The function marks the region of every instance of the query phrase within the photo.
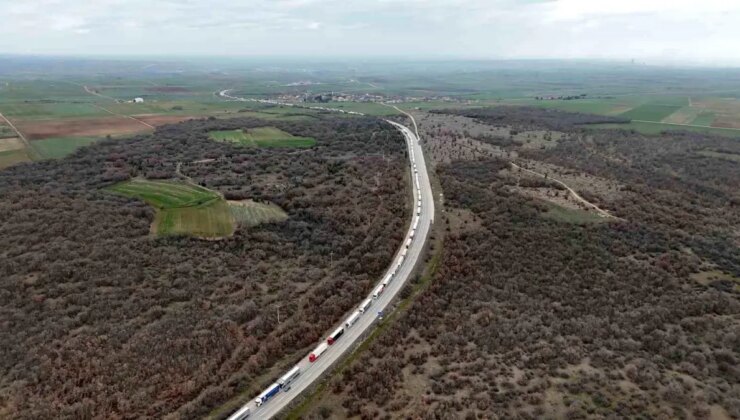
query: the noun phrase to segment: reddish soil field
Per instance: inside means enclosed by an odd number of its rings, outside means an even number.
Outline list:
[[[111,116],[110,117],[75,119],[65,119],[41,121],[21,121],[15,122],[17,127],[27,138],[32,140],[56,137],[90,137],[110,135],[119,135],[134,134],[152,130],[145,125],[130,118]],[[134,117],[152,126],[174,123],[193,118],[189,116],[143,115]]]
[[[65,119],[41,121],[19,121],[15,124],[19,130],[25,134],[28,139],[40,139],[53,137],[88,136],[103,136],[108,135],[131,134],[151,130],[143,124],[129,118],[112,116],[110,117],[75,119]]]
[[[740,128],[740,121],[732,117],[726,116],[719,116],[712,124],[713,127],[732,128]]]
[[[162,115],[154,114],[141,114],[139,115],[133,115],[133,117],[146,123],[155,126],[177,123],[183,121],[201,117],[195,116]]]
[[[159,86],[155,87],[149,87],[145,89],[150,92],[171,93],[183,93],[190,92],[190,89],[184,87],[178,86]]]

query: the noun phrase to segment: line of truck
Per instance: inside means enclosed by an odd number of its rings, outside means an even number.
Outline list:
[[[378,299],[393,279],[401,266],[414,239],[415,233],[418,227],[422,204],[418,171],[416,167],[413,145],[408,141],[408,147],[413,168],[415,187],[418,192],[418,198],[416,202],[416,212],[409,232],[397,259],[392,266],[393,268],[380,282],[373,290],[371,296],[365,299],[348,317],[344,322],[310,352],[308,356],[308,362],[314,363],[345,333],[345,329],[351,328],[361,317],[368,312],[374,301]],[[256,397],[254,403],[259,408],[282,390],[286,391],[290,389],[290,385],[301,373],[300,365],[296,365],[276,382],[272,384]],[[250,407],[246,405],[230,416],[228,420],[242,420],[248,418],[250,414]]]

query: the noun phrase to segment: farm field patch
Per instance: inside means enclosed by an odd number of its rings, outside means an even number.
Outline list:
[[[108,188],[109,191],[129,197],[141,199],[158,210],[151,228],[152,233],[159,235],[190,235],[207,238],[215,238],[231,235],[234,230],[234,219],[228,205],[222,197],[213,191],[194,185],[173,181],[154,181],[137,179],[120,183]]]
[[[228,204],[222,198],[213,202],[200,206],[166,209],[158,211],[153,227],[153,233],[160,235],[190,235],[205,238],[216,238],[230,236],[234,231],[234,220]]]
[[[661,122],[680,124],[691,124],[698,116],[702,111],[702,109],[687,106],[679,109],[673,113],[664,118]]]
[[[25,147],[23,143],[19,138],[15,137],[9,138],[0,138],[0,152],[4,152],[9,151],[22,149]]]
[[[30,162],[31,160],[27,153],[25,149],[15,149],[17,150],[0,151],[0,169],[3,169],[9,167],[18,163],[26,162]]]
[[[61,137],[86,137],[128,134],[133,134],[150,131],[151,129],[137,121],[125,117],[109,116],[109,117],[74,119],[61,119],[40,121],[26,120],[15,123],[16,127],[30,140]]]
[[[112,191],[130,197],[140,198],[156,208],[162,209],[188,207],[202,205],[220,198],[220,196],[214,192],[205,188],[180,182],[172,181],[155,181],[139,179],[132,180],[123,182],[107,188]]]
[[[63,118],[76,118],[102,116],[110,115],[104,111],[90,103],[36,103],[15,102],[0,104],[0,110],[6,117],[17,120],[37,120]]]
[[[702,111],[698,116],[689,123],[693,125],[708,126],[712,126],[715,119],[715,114],[712,112]]]
[[[40,140],[36,140],[31,143],[32,147],[42,159],[61,158],[66,156],[72,153],[81,147],[86,146],[101,139],[98,137],[60,137],[56,138],[48,138]]]
[[[316,142],[315,139],[307,137],[298,137],[274,127],[258,127],[245,130],[234,130],[214,131],[210,133],[211,138],[217,141],[225,141],[247,146],[269,147],[285,147],[304,148],[313,146]]]
[[[635,101],[622,99],[617,100],[611,99],[593,98],[595,99],[561,100],[542,100],[526,99],[508,100],[501,103],[507,105],[515,105],[534,106],[571,112],[575,112],[615,116],[630,110],[636,105]]]
[[[673,105],[651,104],[643,104],[619,115],[619,116],[635,120],[655,121],[659,122],[680,109],[680,106]]]

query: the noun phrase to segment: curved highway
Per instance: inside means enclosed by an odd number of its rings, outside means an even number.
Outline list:
[[[376,286],[391,273],[395,270],[391,281],[377,299],[373,299],[372,306],[360,316],[355,323],[347,328],[344,324],[347,317],[355,311],[356,307],[328,331],[323,339],[325,343],[329,333],[340,326],[344,326],[344,335],[340,336],[315,362],[310,362],[307,354],[297,365],[301,373],[287,386],[258,407],[253,398],[230,416],[229,420],[244,419],[248,411],[250,419],[269,419],[279,413],[344,355],[361,342],[360,338],[373,328],[378,321],[379,313],[385,310],[410,278],[415,266],[421,257],[434,219],[434,206],[431,187],[424,158],[417,136],[408,128],[398,123],[385,120],[400,130],[406,139],[409,153],[409,170],[412,188],[412,199],[413,207],[410,225],[401,246],[382,279],[377,280]],[[228,95],[226,90],[219,95],[238,100],[244,99]],[[415,223],[419,224],[412,235],[412,231]],[[411,241],[407,249],[406,244],[410,237]],[[372,298],[372,291],[368,298]]]

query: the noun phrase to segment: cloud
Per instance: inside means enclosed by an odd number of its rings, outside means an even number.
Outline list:
[[[740,2],[727,0],[406,0],[258,0],[240,1],[174,0],[38,0],[30,1],[0,0],[0,8],[5,13],[0,28],[0,52],[31,52],[46,53],[77,51],[81,54],[119,52],[123,54],[257,54],[290,55],[305,53],[331,55],[401,55],[405,54],[486,58],[547,57],[664,57],[668,53],[689,60],[740,61],[740,51],[733,45],[740,37]]]

